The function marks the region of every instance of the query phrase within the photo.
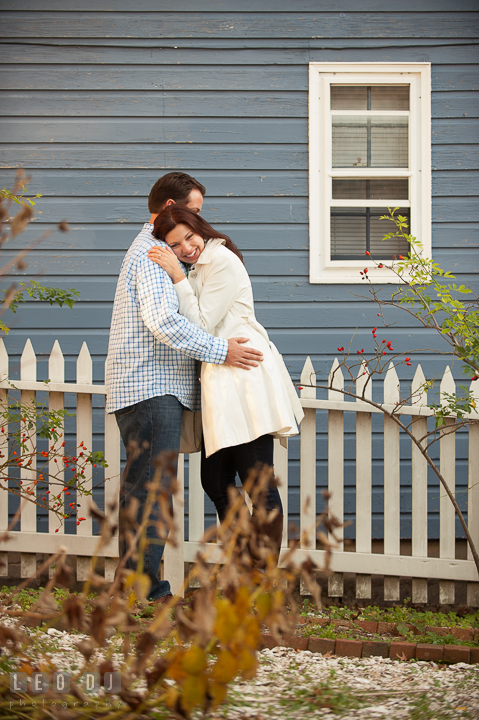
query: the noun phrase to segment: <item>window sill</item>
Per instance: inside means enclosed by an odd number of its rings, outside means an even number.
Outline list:
[[[345,267],[344,265],[337,267],[330,266],[321,268],[315,274],[312,270],[309,280],[311,284],[347,284],[364,285],[368,284],[366,280],[363,280],[360,274],[367,266],[369,279],[374,285],[389,284],[401,284],[402,282],[395,273],[385,268],[377,268],[368,266],[366,259],[363,264],[355,264],[355,266]]]

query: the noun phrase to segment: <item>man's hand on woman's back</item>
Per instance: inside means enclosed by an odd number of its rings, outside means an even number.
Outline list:
[[[257,367],[259,363],[263,361],[263,354],[253,348],[244,346],[244,343],[248,342],[249,339],[244,337],[240,337],[236,338],[228,339],[228,352],[225,360],[225,364],[241,368],[248,370],[252,367]]]

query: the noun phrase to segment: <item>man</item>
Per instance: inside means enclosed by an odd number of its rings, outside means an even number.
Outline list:
[[[170,279],[164,270],[147,258],[149,248],[162,243],[152,236],[154,220],[164,207],[176,202],[184,204],[199,214],[206,188],[186,173],[172,172],[159,179],[151,189],[148,205],[151,217],[129,248],[122,265],[114,301],[106,372],[107,412],[115,415],[128,456],[120,491],[120,560],[127,552],[124,511],[134,497],[138,502],[137,521],[141,521],[148,494],[148,484],[153,479],[161,453],[169,452],[173,460],[162,471],[162,486],[167,489],[175,472],[180,442],[182,413],[184,408],[199,409],[199,385],[195,368],[195,362],[225,363],[248,370],[262,359],[261,353],[244,345],[246,338],[225,340],[208,334],[179,314],[177,296]],[[169,582],[159,580],[158,573],[164,545],[158,540],[156,523],[161,520],[159,506],[155,504],[150,515],[147,530],[148,544],[143,557],[143,567],[150,580],[149,600],[164,602],[172,596]],[[135,569],[136,561],[129,557],[125,567]]]

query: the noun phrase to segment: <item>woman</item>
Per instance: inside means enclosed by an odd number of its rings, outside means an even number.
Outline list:
[[[248,337],[253,347],[263,352],[264,361],[248,371],[224,365],[201,364],[201,400],[204,443],[201,462],[201,479],[204,490],[214,503],[220,520],[224,520],[229,505],[228,488],[234,487],[236,471],[244,484],[252,468],[258,465],[273,467],[273,437],[286,437],[298,433],[296,422],[302,419],[303,411],[283,361],[264,329],[255,318],[251,283],[240,252],[229,237],[215,230],[202,218],[184,206],[176,204],[167,207],[155,220],[153,235],[166,243],[168,247],[156,246],[148,252],[150,259],[158,263],[171,276],[179,301],[179,313],[215,336],[229,338],[236,336]],[[276,486],[271,482],[266,500],[266,510],[279,510],[267,530],[279,553],[282,536],[283,516],[280,497]],[[177,260],[190,266],[187,279]]]

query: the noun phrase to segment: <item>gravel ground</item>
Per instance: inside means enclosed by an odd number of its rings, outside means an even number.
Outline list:
[[[226,704],[207,716],[195,713],[194,717],[215,720],[303,720],[311,718],[339,718],[369,720],[384,718],[416,720],[479,719],[479,665],[456,664],[448,666],[416,661],[403,662],[380,658],[356,659],[323,656],[307,651],[296,651],[288,648],[278,647],[271,650],[265,649],[259,654],[260,664],[256,680],[233,683]],[[48,658],[59,670],[77,672],[82,666],[83,657],[74,645],[86,636],[51,629],[45,632],[38,629],[24,628],[33,643],[26,652],[32,661]],[[12,627],[17,623],[12,618],[0,618],[1,622]],[[162,709],[151,716],[160,719],[170,717]],[[120,654],[114,653],[114,662],[120,660]],[[116,637],[109,641],[120,644]],[[100,659],[101,654],[96,652],[95,659]]]

